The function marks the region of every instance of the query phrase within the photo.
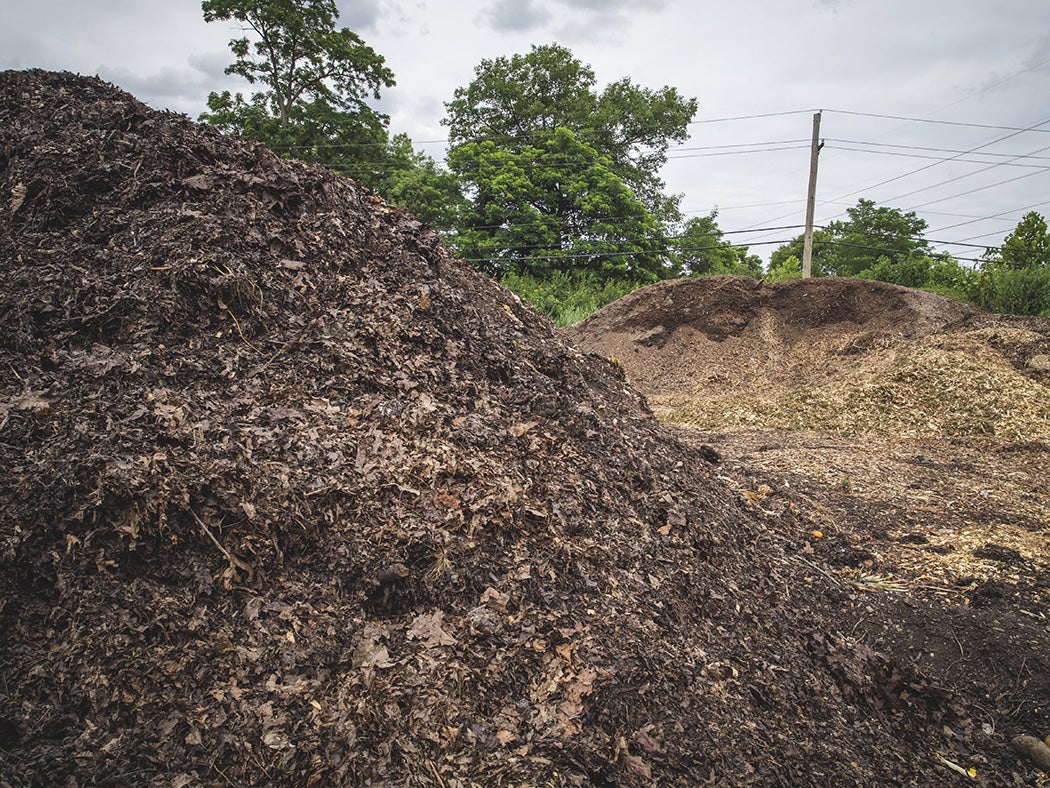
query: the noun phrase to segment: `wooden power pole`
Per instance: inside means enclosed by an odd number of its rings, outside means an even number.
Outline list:
[[[811,147],[811,157],[807,201],[806,222],[804,238],[802,269],[802,277],[807,278],[812,276],[812,243],[819,150],[822,146],[819,142],[819,135],[821,116],[821,112],[817,111],[813,116],[813,125]]]

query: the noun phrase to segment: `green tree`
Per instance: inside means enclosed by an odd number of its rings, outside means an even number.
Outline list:
[[[678,219],[677,198],[667,196],[658,174],[670,143],[687,138],[687,126],[696,110],[696,100],[684,100],[675,89],[647,90],[622,79],[598,93],[594,72],[560,45],[534,47],[529,54],[481,61],[470,84],[456,90],[444,121],[450,131],[449,167],[461,180],[467,202],[455,244],[462,254],[493,275],[513,272],[542,277],[548,271],[588,270],[602,277],[651,281],[667,274],[665,223]]]
[[[798,256],[791,254],[786,254],[781,256],[776,262],[771,261],[766,280],[771,283],[789,281],[802,278],[802,263]],[[817,275],[814,270],[814,275]]]
[[[460,144],[448,152],[448,164],[470,188],[453,243],[464,257],[492,276],[519,273],[541,278],[553,272],[588,271],[604,279],[655,281],[664,274],[666,239],[662,226],[611,169],[609,160],[565,128],[558,128],[534,145],[521,146],[517,151],[507,150],[490,140]]]
[[[898,209],[881,206],[870,200],[860,199],[856,207],[847,209],[848,220],[829,223],[825,228],[834,248],[826,264],[828,270],[837,276],[857,276],[879,264],[880,258],[886,258],[890,264],[902,264],[910,258],[932,256],[930,244],[922,237],[928,224],[913,212],[904,213]]]
[[[713,210],[710,214],[692,218],[687,221],[681,233],[675,240],[675,273],[682,275],[732,274],[761,277],[762,269],[761,259],[756,255],[748,254],[747,247],[735,247],[725,240],[723,232],[717,224],[717,210]]]
[[[998,252],[993,251],[986,255],[986,262],[1002,264],[1012,268],[1043,267],[1050,266],[1050,231],[1044,218],[1038,212],[1030,212],[1024,215],[1013,231],[1006,236]]]
[[[866,272],[878,271],[882,278],[895,266],[907,266],[911,269],[916,268],[915,259],[933,257],[932,249],[923,236],[927,224],[913,212],[905,213],[898,209],[878,206],[872,200],[860,199],[855,207],[847,209],[847,219],[831,222],[822,229],[813,231],[813,275],[866,276]],[[791,256],[802,259],[803,235],[799,236],[776,250],[771,257],[771,267],[775,267]]]
[[[375,189],[391,203],[407,210],[425,223],[436,229],[447,233],[456,225],[465,206],[458,179],[454,174],[443,168],[431,157],[415,150],[407,135],[399,134],[392,138],[387,149],[387,160]]]
[[[804,247],[804,236],[800,235],[773,251],[770,258],[769,271],[771,278],[775,270],[781,271],[773,281],[782,281],[793,278],[801,278],[801,263]],[[822,229],[814,229],[811,262],[813,276],[825,276],[830,268],[830,262],[836,248],[832,245],[833,238],[830,233]],[[795,269],[795,262],[797,262],[798,277],[790,275]]]
[[[201,5],[205,21],[238,21],[246,35],[229,41],[235,60],[225,71],[266,87],[246,99],[241,93],[211,92],[208,98],[209,111],[199,117],[222,131],[258,140],[283,153],[368,177],[386,157],[388,118],[371,107],[368,100],[379,98],[381,88],[393,86],[394,79],[383,58],[348,28],[337,29],[338,10],[334,0],[204,0]]]
[[[1050,316],[1050,236],[1045,219],[1035,211],[1024,216],[1012,232],[1007,235],[1000,248],[986,253],[976,285],[972,290],[974,303],[992,312]]]

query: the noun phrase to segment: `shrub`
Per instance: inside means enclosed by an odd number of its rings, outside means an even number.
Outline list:
[[[991,312],[1050,317],[1050,268],[1040,267],[1015,268],[1005,264],[990,264],[980,273],[975,286],[971,287],[971,299],[976,305]]]
[[[501,284],[514,292],[537,309],[547,314],[556,325],[563,326],[578,322],[602,307],[637,289],[640,285],[631,281],[613,280],[600,281],[594,274],[580,273],[569,273],[554,271],[547,277],[542,279],[526,274],[509,273],[501,278]]]

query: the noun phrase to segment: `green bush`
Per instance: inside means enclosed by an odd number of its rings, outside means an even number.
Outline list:
[[[542,279],[525,274],[509,273],[500,279],[501,284],[514,292],[538,310],[547,314],[557,326],[565,326],[578,322],[607,304],[616,300],[641,286],[633,282],[618,280],[600,281],[596,276],[583,273],[569,273],[554,271],[547,277]]]
[[[796,256],[790,255],[780,262],[771,266],[766,276],[766,281],[773,283],[788,281],[802,278],[802,264],[800,259]]]
[[[895,261],[886,256],[880,256],[874,265],[860,273],[859,277],[915,288],[921,287],[927,283],[929,278],[932,262],[931,258],[924,256],[910,256]]]
[[[1024,268],[1015,268],[1005,264],[990,264],[980,273],[974,286],[970,288],[971,300],[978,306],[988,311],[999,313],[1050,317],[1050,268],[1037,266]]]

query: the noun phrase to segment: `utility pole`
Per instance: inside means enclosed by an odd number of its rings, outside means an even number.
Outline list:
[[[812,242],[819,151],[823,144],[819,142],[819,135],[821,116],[821,110],[813,114],[813,125],[811,147],[811,155],[807,202],[806,221],[803,250],[802,275],[805,279],[812,276]]]

